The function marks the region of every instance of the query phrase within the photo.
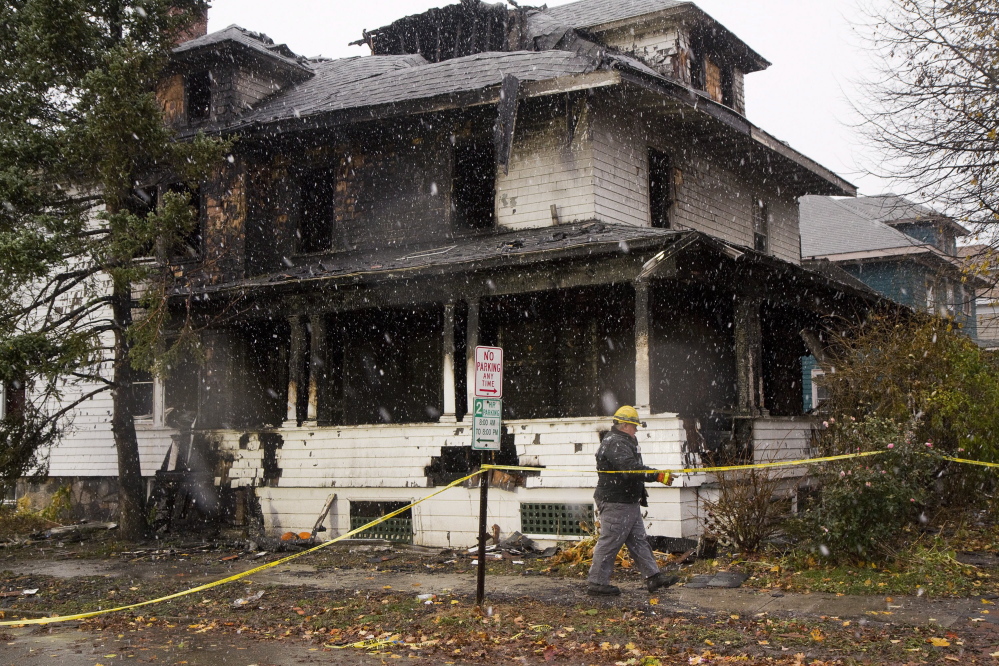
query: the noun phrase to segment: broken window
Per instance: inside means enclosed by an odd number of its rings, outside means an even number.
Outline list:
[[[334,238],[336,220],[335,199],[336,178],[334,169],[320,168],[304,171],[300,177],[301,203],[298,232],[298,250],[303,253],[324,252],[335,249]]]
[[[935,293],[935,285],[931,282],[926,282],[926,308],[929,313],[934,313],[936,304]]]
[[[634,398],[634,297],[629,288],[616,286],[543,292],[484,300],[481,317],[480,343],[503,346],[505,359],[505,417],[520,419],[586,417],[612,414],[620,404],[629,404]]]
[[[757,198],[753,200],[752,213],[753,239],[755,250],[762,253],[769,253],[769,216],[768,205],[761,199]]]
[[[13,417],[23,414],[27,401],[25,384],[20,381],[14,381],[10,382],[0,382],[0,418]]]
[[[191,188],[183,184],[178,183],[168,186],[168,191],[187,195],[193,219],[193,223],[190,229],[177,241],[169,254],[176,259],[196,259],[201,257],[203,252],[202,217],[202,209],[200,188]]]
[[[137,187],[133,189],[126,201],[125,207],[128,211],[141,219],[145,219],[157,209],[157,191],[155,186],[148,187]],[[140,257],[152,257],[155,250],[155,238],[150,238],[140,239],[141,245],[135,256]]]
[[[672,181],[672,173],[669,156],[663,152],[650,148],[649,153],[648,186],[651,221],[651,227],[670,229],[670,214],[673,204]]]
[[[189,121],[197,121],[209,119],[211,114],[211,73],[207,70],[187,74],[187,105]]]
[[[331,384],[342,392],[342,397],[333,400],[344,405],[342,416],[334,413],[333,418],[345,425],[388,423],[436,422],[443,411],[443,319],[441,309],[400,309],[354,312],[336,335],[343,341],[338,350],[341,357],[333,359]]]
[[[452,187],[452,207],[454,218],[454,227],[456,231],[488,229],[494,227],[495,206],[496,155],[493,143],[488,141],[475,143],[459,144],[454,147],[454,157]]]

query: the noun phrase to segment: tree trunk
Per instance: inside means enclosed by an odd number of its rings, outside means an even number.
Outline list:
[[[122,538],[129,540],[139,540],[147,535],[147,524],[145,506],[145,494],[141,472],[139,452],[133,414],[134,399],[133,372],[129,357],[130,345],[126,333],[132,322],[131,307],[131,288],[127,283],[119,284],[119,280],[115,280],[112,295],[112,307],[115,329],[113,368],[113,407],[112,426],[118,462],[119,510],[119,528]]]

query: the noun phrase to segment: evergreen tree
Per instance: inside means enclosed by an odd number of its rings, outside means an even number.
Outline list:
[[[206,0],[7,0],[0,8],[0,378],[9,386],[28,384],[30,400],[23,410],[7,416],[0,427],[0,481],[8,482],[43,465],[42,452],[57,440],[74,408],[99,392],[111,391],[113,398],[112,430],[117,451],[121,532],[125,538],[141,538],[147,523],[133,414],[135,369],[155,369],[157,358],[171,349],[160,340],[168,290],[166,270],[148,258],[153,247],[169,247],[198,224],[184,196],[167,194],[158,206],[146,207],[136,186],[155,178],[171,178],[197,185],[229,148],[224,142],[199,137],[193,141],[177,142],[164,122],[155,92],[170,51],[188,26],[208,9]]]

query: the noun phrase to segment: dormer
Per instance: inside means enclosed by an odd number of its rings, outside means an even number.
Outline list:
[[[195,128],[205,125],[229,122],[272,95],[313,76],[309,61],[295,54],[283,44],[276,44],[264,34],[251,32],[232,24],[223,30],[201,36],[179,45],[172,50],[172,62],[167,76],[159,87],[158,96],[168,123],[173,126]]]
[[[692,3],[672,0],[626,0],[619,2],[604,0],[581,0],[577,2],[546,9],[543,14],[570,27],[612,50],[634,57],[664,76],[676,79],[704,93],[713,100],[745,115],[744,75],[766,69],[770,64],[735,35]]]

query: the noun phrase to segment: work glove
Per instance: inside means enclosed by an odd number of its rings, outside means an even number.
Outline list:
[[[669,485],[671,481],[671,476],[669,472],[659,472],[656,476],[656,481],[665,485]]]

